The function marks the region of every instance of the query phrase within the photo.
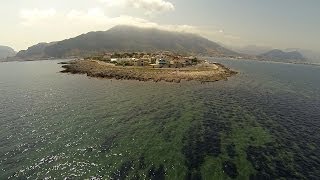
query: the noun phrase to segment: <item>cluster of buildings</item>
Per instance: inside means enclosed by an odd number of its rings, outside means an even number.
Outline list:
[[[108,62],[113,63],[120,66],[150,66],[156,68],[180,68],[195,65],[201,62],[196,57],[190,56],[188,57],[177,54],[176,54],[169,52],[161,52],[157,53],[105,53],[102,58],[99,59]]]

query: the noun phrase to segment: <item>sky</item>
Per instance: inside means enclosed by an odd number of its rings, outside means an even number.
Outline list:
[[[38,43],[57,41],[73,37],[91,31],[105,31],[116,25],[133,25],[143,27],[150,27],[173,31],[189,32],[199,34],[213,41],[221,43],[227,46],[237,47],[249,45],[265,46],[282,49],[291,48],[301,48],[320,52],[320,0],[315,0],[1,0],[0,13],[0,45],[7,45],[18,51]]]

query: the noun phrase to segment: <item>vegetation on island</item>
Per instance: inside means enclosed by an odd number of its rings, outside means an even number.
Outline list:
[[[145,81],[153,81],[180,82],[183,80],[189,81],[193,80],[203,82],[211,82],[221,80],[225,80],[237,73],[222,65],[217,63],[211,63],[191,56],[187,57],[177,54],[169,52],[162,52],[160,53],[108,53],[98,56],[89,57],[82,60],[73,61],[68,64],[63,66],[64,70],[61,72],[68,72],[76,74],[86,74],[91,77],[109,78]]]
[[[146,67],[151,66],[154,68],[180,68],[193,66],[198,64],[205,63],[205,61],[193,56],[188,56],[176,53],[168,52],[170,51],[167,51],[163,52],[151,53],[139,52],[109,53],[105,53],[100,55],[92,56],[84,58],[86,60],[96,60],[114,64],[117,66],[142,66]]]

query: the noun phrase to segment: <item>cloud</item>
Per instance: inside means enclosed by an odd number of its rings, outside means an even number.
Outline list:
[[[156,28],[170,31],[189,32],[193,31],[197,28],[196,27],[188,25],[161,25],[157,23],[142,18],[134,17],[126,15],[122,15],[115,17],[110,17],[106,15],[105,14],[102,9],[98,8],[93,8],[85,12],[83,11],[72,10],[66,15],[67,19],[68,20],[73,24],[82,24],[87,26],[88,28],[87,24],[91,24],[90,28],[91,27],[97,28],[94,30],[105,30],[111,27],[118,25],[129,25],[147,28]]]
[[[108,7],[121,7],[125,6],[126,2],[126,0],[98,0],[103,3]]]
[[[23,20],[22,24],[27,25],[31,25],[37,22],[37,21],[41,21],[41,20],[50,18],[55,16],[56,14],[56,10],[52,8],[50,9],[46,9],[42,10],[36,9],[24,9],[20,11],[20,18],[24,19]]]
[[[39,9],[22,10],[20,14],[22,21],[20,25],[24,28],[23,34],[21,36],[30,38],[28,46],[40,42],[47,42],[61,40],[79,35],[91,31],[105,31],[117,25],[129,25],[147,28],[155,28],[163,30],[179,32],[187,32],[201,35],[215,41],[225,42],[232,44],[242,41],[240,37],[226,32],[220,28],[195,26],[184,24],[160,24],[144,18],[129,16],[130,15],[108,16],[102,8],[92,8],[85,11],[73,9],[67,12],[59,12],[52,9],[39,10]]]
[[[170,2],[163,0],[101,0],[99,1],[104,3],[109,7],[124,7],[140,9],[146,10],[145,11],[146,14],[157,13],[167,11],[171,11],[175,10],[175,6]]]
[[[66,14],[67,20],[87,21],[91,21],[93,23],[101,22],[104,23],[104,21],[108,21],[109,18],[105,15],[102,9],[98,8],[92,8],[87,11],[87,12],[75,10],[71,10],[70,12]]]
[[[195,31],[196,27],[188,25],[178,25],[166,24],[162,25],[143,18],[135,17],[127,15],[121,15],[113,17],[106,15],[104,10],[100,8],[92,8],[85,11],[75,10],[71,10],[67,13],[57,12],[56,10],[52,9],[38,10],[40,9],[25,9],[20,11],[20,17],[22,20],[21,24],[24,26],[30,26],[30,28],[39,28],[58,27],[62,29],[64,28],[81,30],[84,32],[89,31],[106,30],[114,26],[119,25],[129,25],[147,28],[156,28],[164,30],[173,31],[180,31],[188,32]]]
[[[141,8],[149,11],[156,12],[167,11],[174,10],[175,8],[173,4],[169,2],[161,0],[127,0],[128,5],[129,5],[135,8]]]

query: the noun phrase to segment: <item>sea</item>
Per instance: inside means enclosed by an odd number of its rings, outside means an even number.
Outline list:
[[[320,179],[320,66],[289,64],[243,60],[208,58],[209,61],[221,63],[240,73],[224,81],[203,84],[194,81],[178,83],[152,82],[90,78],[85,75],[63,74],[59,60],[24,62],[10,62],[0,63],[0,179],[215,179]]]

